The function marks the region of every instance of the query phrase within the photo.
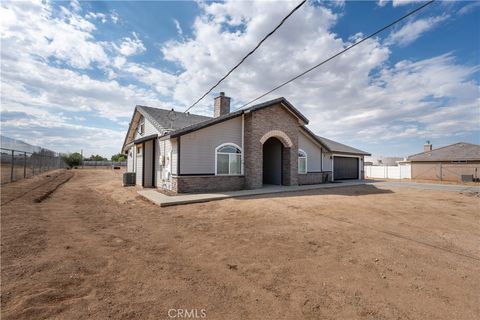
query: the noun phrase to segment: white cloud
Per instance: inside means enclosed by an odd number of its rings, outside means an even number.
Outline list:
[[[2,2],[0,9],[1,20],[0,31],[2,37],[1,68],[1,114],[18,114],[26,116],[13,119],[2,119],[2,132],[18,138],[23,136],[24,140],[59,151],[70,151],[81,146],[96,153],[105,154],[118,152],[123,140],[124,130],[115,130],[79,124],[80,119],[103,118],[107,121],[118,122],[125,126],[125,119],[131,116],[133,106],[137,104],[158,105],[159,97],[155,91],[139,87],[132,84],[122,85],[116,81],[94,79],[87,75],[84,70],[96,67],[106,72],[109,78],[114,78],[115,74],[111,69],[113,63],[121,65],[127,63],[121,55],[117,60],[109,57],[105,48],[107,44],[95,40],[92,33],[97,27],[81,16],[61,6],[60,16],[53,16],[50,4],[38,1],[33,2]],[[142,44],[135,43],[136,50],[142,50]],[[133,37],[133,43],[140,41],[135,33]],[[123,50],[127,54],[131,52],[124,45]],[[67,117],[65,113],[74,114]]]
[[[138,54],[142,53],[146,51],[146,49],[143,43],[139,38],[137,34],[138,33],[132,32],[133,38],[127,37],[123,38],[123,39],[122,43],[118,46],[114,44],[114,46],[119,53],[125,56],[129,56]]]
[[[390,45],[397,44],[401,46],[405,46],[415,41],[425,33],[433,29],[444,21],[448,19],[448,16],[444,15],[443,16],[439,16],[422,19],[411,21],[398,30],[391,33],[385,42]]]
[[[149,63],[131,62],[130,57],[145,51],[145,46],[137,33],[110,44],[96,41],[93,34],[101,17],[86,18],[63,7],[61,16],[52,16],[50,4],[41,2],[4,2],[0,5],[2,46],[2,112],[22,112],[31,116],[2,123],[2,130],[34,139],[39,145],[54,144],[60,152],[84,145],[95,153],[116,152],[123,141],[126,119],[131,116],[133,105],[142,104],[167,108],[190,105],[235,64],[297,4],[288,1],[280,6],[272,2],[240,2],[228,1],[224,3],[199,3],[202,13],[192,25],[192,36],[166,42],[160,50],[165,59],[178,65],[181,70],[174,75],[154,67]],[[336,59],[263,99],[285,96],[311,120],[310,127],[316,133],[354,145],[359,141],[375,143],[417,136],[439,137],[462,134],[478,130],[478,83],[475,78],[479,68],[460,65],[451,53],[418,61],[404,60],[394,65],[390,63],[390,46],[394,43],[409,43],[440,21],[418,26],[413,21],[409,30],[402,28],[391,35],[388,41],[373,38]],[[343,40],[332,31],[339,16],[331,9],[307,3],[273,36],[217,89],[231,95],[234,107],[242,104],[341,50],[354,41],[358,35]],[[80,118],[102,117],[117,122],[121,128],[114,130],[79,124]],[[212,114],[212,94],[191,111],[208,115]],[[105,80],[94,79],[85,73],[93,68],[104,70]],[[64,64],[76,69],[63,68]],[[75,113],[77,117],[66,114]]]
[[[372,142],[405,137],[416,137],[420,135],[443,136],[476,130],[474,114],[478,103],[478,84],[472,78],[479,68],[459,65],[451,54],[415,62],[406,60],[393,66],[389,65],[391,42],[384,43],[379,39],[370,39],[354,49],[259,101],[284,96],[309,117],[311,129],[319,134],[349,143],[359,140]],[[248,51],[290,10],[294,3],[279,7],[267,2],[242,3],[229,1],[225,3],[203,3],[204,14],[197,18],[193,26],[193,38],[185,40],[168,42],[162,49],[165,58],[180,65],[185,71],[178,76],[177,84],[173,90],[173,95],[180,105],[189,105],[213,84]],[[233,98],[232,102],[236,107],[246,102],[346,47],[355,37],[347,41],[340,38],[331,31],[338,17],[329,9],[307,5],[289,19],[284,26],[222,84],[215,91],[224,91]],[[433,17],[425,25],[413,22],[405,29],[401,29],[392,38],[402,44],[413,40],[447,17]],[[191,111],[211,115],[211,95]],[[448,111],[450,119],[450,126],[440,127],[438,120]]]
[[[183,30],[178,20],[177,19],[173,19],[173,21],[175,25],[178,35],[183,36]]]
[[[473,11],[478,7],[480,6],[480,2],[476,1],[474,2],[472,2],[465,5],[461,8],[459,9],[457,13],[460,15],[464,15],[469,13]]]
[[[51,58],[61,61],[75,68],[88,68],[94,63],[102,65],[108,64],[108,58],[102,45],[93,41],[91,33],[96,27],[87,20],[63,7],[61,7],[62,12],[60,17],[53,17],[51,7],[46,5],[39,1],[31,2],[3,2],[0,8],[0,16],[2,16],[0,27],[2,40],[2,55],[15,55],[19,53],[12,48],[17,48],[21,51],[27,51],[44,60]]]
[[[107,16],[105,14],[98,12],[89,12],[85,17],[85,18],[90,19],[99,19],[102,23],[106,23],[107,21]]]

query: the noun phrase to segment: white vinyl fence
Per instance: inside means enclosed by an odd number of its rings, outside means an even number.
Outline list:
[[[405,165],[393,166],[364,166],[364,173],[366,178],[395,179],[411,179],[411,167],[410,163]]]

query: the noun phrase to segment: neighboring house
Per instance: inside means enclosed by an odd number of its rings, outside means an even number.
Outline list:
[[[222,93],[215,98],[213,118],[179,112],[141,106],[136,106],[122,150],[127,154],[128,172],[136,172],[136,185],[165,189],[175,193],[221,191],[259,188],[266,184],[288,185],[311,184],[343,179],[363,179],[363,157],[369,153],[315,135],[306,127],[308,120],[292,105],[283,97],[230,113],[230,99]]]
[[[480,145],[461,142],[446,146],[436,149],[432,149],[432,145],[428,140],[424,147],[424,152],[409,156],[407,160],[411,162],[411,179],[418,179],[454,181],[468,181],[477,180],[480,176]]]

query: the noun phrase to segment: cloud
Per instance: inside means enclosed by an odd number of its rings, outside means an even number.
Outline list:
[[[91,67],[91,64],[108,65],[108,58],[103,46],[93,41],[91,32],[96,29],[95,25],[77,14],[61,6],[61,13],[59,17],[53,17],[51,7],[43,4],[39,0],[31,2],[4,2],[0,8],[1,22],[0,26],[2,41],[2,57],[10,55],[14,57],[20,53],[12,49],[14,48],[34,54],[38,58],[45,60],[52,59],[60,61],[73,67],[82,69]]]
[[[96,26],[78,14],[60,6],[59,13],[55,16],[50,3],[33,2],[3,2],[0,7],[1,23],[0,30],[2,38],[1,65],[1,99],[2,133],[44,146],[57,151],[70,151],[81,146],[88,148],[93,152],[102,154],[118,152],[122,142],[125,122],[131,115],[133,106],[137,104],[158,105],[160,98],[155,91],[131,83],[121,84],[114,80],[93,78],[86,73],[93,70],[106,72],[113,78],[113,61],[124,59],[123,64],[127,64],[126,57],[113,57],[108,43],[96,41],[92,33],[96,30]],[[124,38],[118,50],[128,55],[145,49],[143,45],[135,33],[132,38]],[[82,118],[108,123],[109,128],[78,124]]]
[[[475,113],[479,87],[474,77],[478,72],[478,67],[469,67],[458,64],[451,53],[419,61],[404,60],[392,66],[389,62],[391,45],[398,43],[404,44],[412,41],[448,17],[441,16],[412,22],[395,33],[386,42],[378,38],[371,39],[318,69],[258,101],[284,96],[309,117],[311,129],[316,133],[352,144],[360,140],[364,143],[374,143],[424,135],[444,137],[477,130]],[[178,75],[177,85],[173,88],[173,98],[181,105],[190,105],[247,52],[290,10],[294,3],[279,7],[267,2],[239,3],[230,1],[223,3],[203,3],[203,14],[196,19],[193,25],[194,38],[172,41],[164,45],[162,52],[167,60],[174,62],[184,71]],[[237,107],[348,46],[355,38],[341,39],[332,30],[339,16],[329,9],[308,4],[288,20],[286,24],[222,84],[215,91],[224,91],[232,97],[232,103]],[[211,95],[191,111],[211,116]],[[450,125],[440,126],[438,119],[444,117],[448,112]]]
[[[295,3],[287,2],[280,6],[271,2],[200,2],[200,14],[191,25],[192,35],[187,38],[172,36],[173,40],[162,44],[161,53],[165,61],[178,67],[174,74],[156,67],[153,63],[135,58],[146,49],[139,34],[131,33],[108,42],[97,41],[94,36],[102,24],[101,17],[87,16],[60,6],[57,14],[53,14],[51,3],[38,2],[2,2],[0,7],[2,46],[1,106],[2,110],[2,132],[59,151],[73,151],[81,146],[90,153],[116,153],[121,145],[134,105],[141,104],[166,108],[187,106],[194,101],[234,65],[294,7]],[[375,144],[387,141],[392,144],[403,139],[422,136],[445,137],[478,131],[478,66],[464,66],[451,53],[416,61],[406,59],[395,64],[391,63],[391,46],[413,41],[446,18],[442,16],[413,21],[390,35],[387,40],[372,38],[314,71],[259,101],[284,96],[311,120],[309,127],[317,133],[355,146],[358,142]],[[359,35],[342,38],[333,31],[341,15],[339,7],[327,7],[309,2],[296,13],[217,89],[230,95],[235,108],[323,60],[354,42]],[[191,112],[212,115],[213,93],[196,106]]]
[[[479,7],[480,6],[480,2],[474,2],[467,4],[463,6],[463,7],[459,9],[457,13],[460,15],[464,15],[469,13],[475,10],[475,8]]]
[[[439,16],[422,19],[411,21],[398,30],[391,33],[386,40],[386,44],[391,45],[396,44],[401,46],[405,46],[415,41],[425,33],[433,29],[444,21],[450,17],[446,15],[442,15],[444,16]]]
[[[183,36],[183,29],[182,29],[180,24],[178,20],[177,19],[173,19],[173,21],[175,25],[178,35]]]
[[[123,38],[123,39],[122,43],[118,46],[114,44],[115,49],[121,54],[124,56],[129,56],[138,54],[142,53],[146,51],[146,49],[143,43],[139,38],[137,33],[133,32],[132,31],[133,38],[127,37]]]

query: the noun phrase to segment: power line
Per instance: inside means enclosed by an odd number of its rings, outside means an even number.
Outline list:
[[[204,94],[196,101],[183,112],[186,113],[197,104],[215,88],[224,80],[236,69],[251,55],[261,46],[263,42],[279,29],[289,17],[303,5],[307,1],[304,0],[294,8],[288,15],[284,17],[278,25],[269,33],[256,45],[254,49],[253,49],[236,64],[233,68],[229,70],[225,76],[224,76],[213,86]]]
[[[421,10],[432,3],[436,0],[432,0],[424,4],[412,11],[394,21],[371,34],[357,42],[351,45],[346,48],[314,66],[285,82],[277,86],[265,93],[243,105],[235,109],[236,110],[243,108],[254,102],[275,91],[297,79],[317,68],[349,50],[367,40],[398,23],[403,20]]]

